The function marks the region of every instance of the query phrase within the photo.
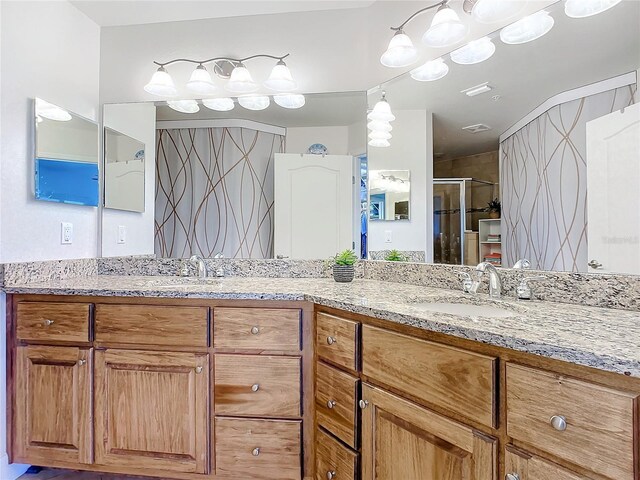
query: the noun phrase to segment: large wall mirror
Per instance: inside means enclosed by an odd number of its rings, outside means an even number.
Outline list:
[[[104,204],[106,208],[137,212],[145,212],[145,143],[110,128],[104,127],[104,179],[105,195]]]
[[[35,196],[38,200],[90,206],[98,206],[99,190],[99,124],[37,97],[34,102],[35,122]]]

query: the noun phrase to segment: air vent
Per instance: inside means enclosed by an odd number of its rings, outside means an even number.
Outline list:
[[[484,83],[471,87],[461,91],[461,93],[462,93],[470,97],[471,97],[485,93],[490,91],[494,88],[487,83],[489,82],[484,82]]]
[[[474,134],[491,130],[491,127],[485,124],[474,124],[476,125],[472,125],[464,127],[461,129],[467,131]]]

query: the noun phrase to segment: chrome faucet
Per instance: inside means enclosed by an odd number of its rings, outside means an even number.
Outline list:
[[[483,262],[478,264],[476,268],[477,279],[474,284],[473,292],[477,291],[479,285],[485,272],[488,272],[489,276],[489,294],[491,297],[498,298],[501,296],[502,284],[499,274],[495,266],[489,262]]]
[[[190,263],[196,265],[198,270],[198,275],[200,279],[206,279],[208,275],[207,267],[205,262],[203,258],[196,254],[191,256],[189,260]]]

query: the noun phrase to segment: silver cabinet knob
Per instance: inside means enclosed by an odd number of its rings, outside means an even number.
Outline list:
[[[361,409],[366,409],[369,404],[370,403],[366,400],[362,400],[362,398],[359,402],[359,405]]]
[[[251,332],[253,335],[257,335],[259,332],[260,331],[258,326],[254,326],[251,328]]]
[[[82,359],[78,360],[78,365],[81,366],[87,365],[85,364],[87,363],[86,359]]]
[[[567,427],[567,423],[565,417],[561,415],[555,415],[551,417],[550,422],[551,426],[555,429],[559,431],[565,431]]]
[[[49,319],[45,319],[44,321],[44,325],[49,326],[55,323],[54,322],[54,321]]]
[[[332,345],[337,342],[336,338],[328,335],[327,340],[328,345]]]
[[[198,366],[195,368],[195,372],[198,374],[202,373],[203,369],[203,367],[202,366]]]
[[[336,478],[336,472],[334,471],[327,471],[326,476],[326,477],[328,480],[332,480]]]
[[[520,480],[520,476],[516,473],[507,473],[505,477],[505,480]]]
[[[260,449],[261,448],[257,447],[253,449],[252,454],[252,455],[256,457],[260,455]]]
[[[259,390],[260,386],[260,385],[256,383],[257,384],[253,384],[251,388],[252,392],[257,392]]]
[[[333,400],[329,400],[327,403],[327,408],[332,409],[333,409],[336,404],[337,403]]]
[[[594,269],[598,269],[602,267],[603,265],[596,260],[595,259],[588,262],[588,266],[589,266]]]

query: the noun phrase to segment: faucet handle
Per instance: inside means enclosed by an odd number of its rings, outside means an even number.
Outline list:
[[[516,261],[512,268],[517,269],[531,269],[531,262],[527,259],[523,258]]]
[[[532,297],[532,291],[528,283],[528,282],[533,281],[538,281],[543,280],[547,277],[540,275],[532,276],[522,278],[519,283],[516,290],[517,294],[517,299],[524,300],[530,300]]]
[[[468,272],[464,271],[457,271],[458,276],[462,279],[462,288],[464,293],[473,293],[473,289],[474,283],[471,276]]]

